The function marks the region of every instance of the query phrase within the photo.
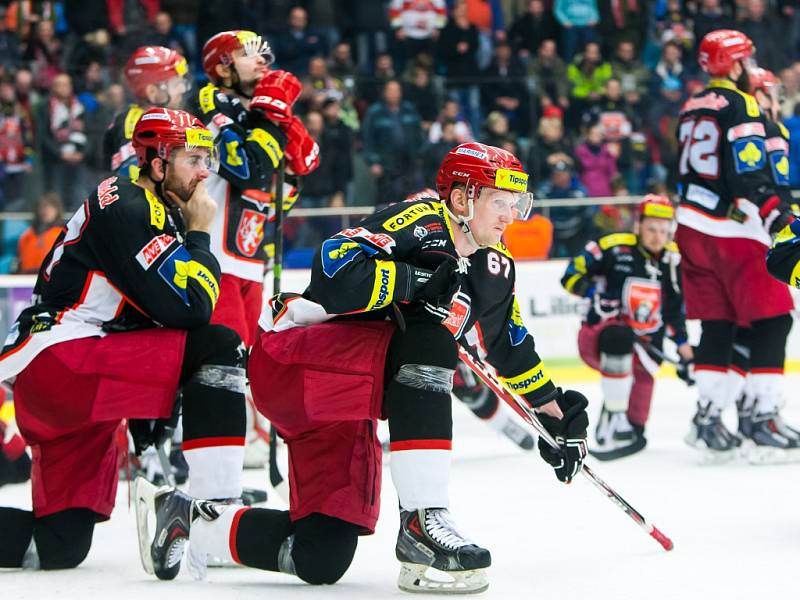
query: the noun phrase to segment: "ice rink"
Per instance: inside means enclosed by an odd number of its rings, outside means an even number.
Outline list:
[[[667,553],[582,477],[568,487],[556,481],[551,469],[535,454],[523,452],[485,426],[461,405],[454,405],[454,457],[451,481],[451,510],[462,528],[493,553],[493,565],[489,571],[490,589],[480,597],[535,600],[683,600],[793,598],[799,588],[795,568],[800,558],[800,463],[754,467],[741,460],[723,465],[700,465],[695,452],[682,441],[694,408],[694,393],[676,378],[659,379],[647,436],[650,443],[643,453],[611,464],[590,460],[597,473],[676,543],[674,551]],[[352,567],[336,586],[316,589],[288,576],[239,568],[210,570],[207,582],[194,582],[184,569],[174,582],[160,582],[146,575],[139,564],[133,513],[127,508],[127,484],[121,482],[113,519],[96,527],[93,546],[87,560],[76,570],[64,572],[0,571],[2,596],[11,600],[54,598],[191,600],[233,598],[364,598],[410,597],[396,588],[398,565],[393,555],[397,525],[396,497],[385,465],[382,515],[376,535],[362,538]],[[0,505],[30,507],[28,485],[0,488]],[[800,425],[800,400],[788,393],[800,384],[800,374],[787,377],[788,406],[783,413],[790,424]],[[575,384],[591,398],[590,417],[593,421],[599,410],[599,384]],[[246,484],[264,487],[263,471],[246,471]]]

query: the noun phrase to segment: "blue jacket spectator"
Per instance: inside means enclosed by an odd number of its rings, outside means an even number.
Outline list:
[[[401,84],[395,80],[390,80],[384,86],[383,99],[369,108],[362,123],[362,132],[364,147],[364,157],[377,184],[378,192],[377,206],[404,200],[406,195],[418,190],[419,185],[418,166],[416,158],[423,141],[420,116],[411,103],[403,101]]]
[[[308,62],[314,56],[325,55],[327,51],[324,39],[308,29],[308,17],[306,11],[302,7],[296,6],[289,13],[288,29],[274,36],[273,50],[279,67],[289,71],[299,77],[305,76],[308,72]]]

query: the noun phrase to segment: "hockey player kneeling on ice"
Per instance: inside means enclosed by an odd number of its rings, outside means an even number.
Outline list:
[[[480,354],[495,367],[506,384],[535,408],[552,434],[561,441],[563,453],[541,450],[561,481],[569,482],[580,470],[585,451],[587,399],[573,391],[562,392],[551,381],[522,322],[514,294],[515,265],[499,238],[513,218],[527,218],[533,199],[527,191],[527,176],[516,157],[498,148],[472,143],[459,146],[446,155],[438,175],[438,193],[445,201],[422,199],[394,204],[325,241],[313,260],[311,285],[303,295],[283,293],[272,299],[261,315],[259,335],[249,358],[248,371],[255,402],[287,442],[290,465],[291,510],[244,509],[194,501],[176,492],[161,492],[153,500],[154,507],[180,506],[180,525],[171,528],[162,509],[156,539],[189,536],[190,568],[197,577],[203,575],[204,554],[227,555],[244,565],[295,574],[308,583],[334,583],[345,573],[355,553],[358,535],[373,533],[379,514],[381,483],[381,447],[376,435],[376,419],[389,417],[391,470],[400,503],[400,523],[395,554],[402,564],[398,585],[406,591],[477,592],[488,587],[485,570],[492,563],[489,551],[468,539],[449,513],[448,484],[452,439],[451,390],[459,343]],[[427,573],[429,566],[440,571],[438,580]]]
[[[216,208],[202,185],[210,170],[213,138],[197,119],[185,112],[158,108],[146,111],[135,127],[133,142],[141,169],[137,185],[122,176],[105,179],[72,217],[43,264],[35,286],[32,305],[23,311],[8,336],[0,360],[0,379],[16,378],[13,384],[18,427],[33,450],[33,512],[0,507],[0,567],[76,568],[89,553],[95,523],[109,519],[117,496],[117,448],[115,433],[123,418],[154,420],[170,418],[178,389],[182,388],[185,456],[190,468],[189,493],[200,498],[230,499],[241,495],[244,425],[244,360],[239,337],[229,328],[208,324],[218,295],[219,265],[209,250],[209,230]],[[170,540],[156,551],[172,555],[166,561],[153,554],[160,578],[175,576],[180,549]]]
[[[651,347],[660,351],[665,331],[675,341],[682,362],[690,363],[694,355],[687,339],[679,272],[679,256],[677,248],[670,238],[675,210],[667,197],[650,194],[639,204],[633,233],[613,233],[589,242],[582,253],[571,261],[561,282],[567,291],[592,301],[578,337],[579,353],[584,362],[601,373],[603,406],[595,431],[597,446],[589,451],[600,460],[610,460],[630,455],[643,450],[647,444],[644,432],[650,409],[655,375],[661,360],[647,349]]]

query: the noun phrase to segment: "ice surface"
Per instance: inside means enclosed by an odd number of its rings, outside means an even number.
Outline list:
[[[742,461],[720,466],[700,466],[694,452],[682,442],[694,409],[694,393],[677,379],[659,379],[647,434],[649,446],[642,454],[613,463],[591,462],[598,474],[675,542],[675,550],[668,554],[582,477],[570,486],[561,485],[537,455],[523,452],[482,424],[461,405],[454,406],[454,459],[450,486],[453,516],[465,531],[492,551],[494,565],[489,569],[490,588],[481,598],[515,598],[535,600],[667,600],[747,599],[797,596],[798,582],[795,570],[800,558],[800,465],[751,466]],[[353,565],[338,585],[322,588],[308,586],[288,576],[246,569],[210,569],[207,582],[193,582],[184,568],[175,582],[160,582],[146,575],[139,564],[133,513],[127,509],[127,485],[121,482],[113,519],[96,527],[92,551],[77,570],[60,572],[0,571],[0,595],[9,599],[71,598],[157,600],[245,598],[414,598],[396,589],[398,567],[393,550],[398,521],[395,495],[386,466],[382,499],[383,511],[376,535],[361,539]],[[0,505],[30,507],[27,484],[0,488]],[[599,412],[599,384],[575,385],[592,399],[591,419]],[[784,414],[788,423],[800,425],[800,404],[791,397]],[[264,486],[263,471],[246,471],[246,484]],[[788,376],[785,390],[798,389],[800,374]]]

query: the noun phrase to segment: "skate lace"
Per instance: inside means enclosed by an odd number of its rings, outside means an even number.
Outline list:
[[[454,550],[464,546],[472,544],[472,542],[459,534],[454,523],[449,517],[447,511],[443,509],[436,510],[427,510],[425,520],[426,531],[429,536],[443,547]]]

